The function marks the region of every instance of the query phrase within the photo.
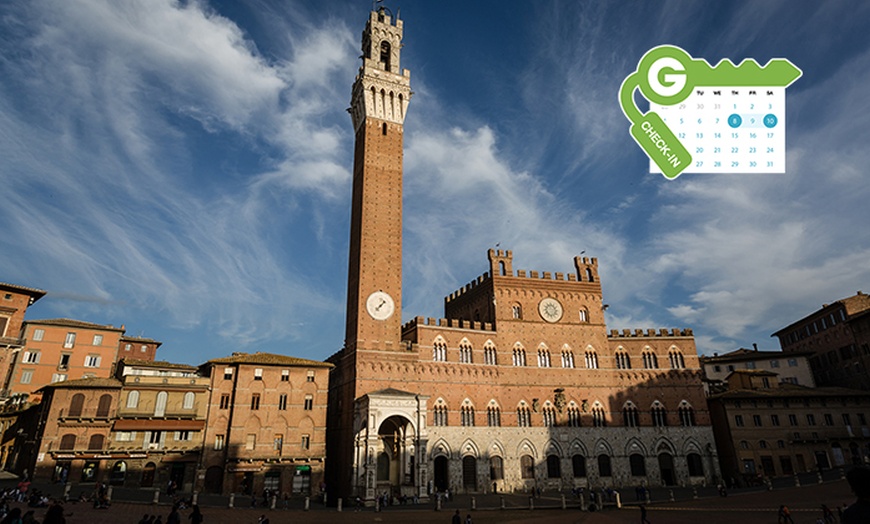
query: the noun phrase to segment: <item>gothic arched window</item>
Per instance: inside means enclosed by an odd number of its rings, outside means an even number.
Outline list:
[[[391,71],[391,47],[390,43],[386,41],[382,41],[380,47],[380,62],[384,64],[384,69],[387,71]]]

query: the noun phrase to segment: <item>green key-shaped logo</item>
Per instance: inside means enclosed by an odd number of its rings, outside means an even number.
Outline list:
[[[630,134],[638,144],[661,170],[666,178],[673,179],[680,175],[692,162],[692,156],[658,114],[652,111],[643,114],[634,102],[634,89],[639,89],[642,95],[652,103],[666,106],[675,105],[683,101],[699,86],[740,87],[787,87],[802,75],[802,71],[786,59],[772,59],[763,68],[754,59],[747,59],[736,66],[728,59],[723,59],[714,68],[705,59],[695,59],[678,46],[662,45],[649,50],[639,61],[637,69],[624,80],[619,93],[619,101],[625,115],[631,123]]]

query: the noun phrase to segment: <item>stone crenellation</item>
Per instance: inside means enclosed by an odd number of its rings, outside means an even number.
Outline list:
[[[485,272],[474,280],[464,286],[458,290],[445,297],[445,302],[450,302],[462,296],[467,293],[476,289],[482,284],[490,279],[489,273]]]
[[[648,338],[679,337],[689,337],[693,336],[693,330],[690,328],[679,329],[681,328],[659,328],[658,330],[654,329],[624,329],[621,331],[614,329],[610,330],[608,338]]]
[[[491,272],[485,272],[464,286],[445,297],[445,304],[456,300],[491,280],[492,276],[496,276],[500,278],[512,278],[519,279],[593,283],[598,282],[598,262],[596,257],[575,257],[574,261],[577,273],[570,273],[517,269],[515,275],[512,266],[512,251],[495,250],[489,249],[489,255],[491,266]]]
[[[404,324],[401,331],[404,333],[415,328],[419,325],[423,326],[440,327],[475,330],[482,331],[496,331],[492,323],[486,322],[472,321],[459,319],[455,319],[424,317],[418,316]]]

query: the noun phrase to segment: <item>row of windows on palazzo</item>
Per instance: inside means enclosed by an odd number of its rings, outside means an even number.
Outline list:
[[[71,399],[69,408],[65,416],[70,417],[81,417],[84,411],[85,395],[76,393]],[[95,416],[99,418],[107,418],[110,414],[112,402],[112,395],[106,394],[100,397]],[[168,392],[162,391],[157,394],[153,412],[153,416],[161,417],[166,415]],[[139,409],[140,391],[133,390],[128,393],[126,404],[126,409]],[[185,392],[183,398],[181,410],[190,411],[195,410],[195,394],[191,392]],[[250,398],[250,410],[259,410],[261,402],[261,393],[253,393]],[[288,394],[282,392],[278,397],[277,409],[283,411],[288,409]],[[231,394],[221,394],[219,408],[226,411],[231,405]],[[306,394],[303,401],[303,410],[312,412],[314,403],[313,395]]]
[[[643,369],[660,369],[657,355],[649,349],[642,353],[641,358]],[[632,369],[632,358],[625,350],[618,350],[615,354],[616,369]],[[680,350],[670,350],[668,356],[669,365],[671,369],[685,369],[685,360]],[[445,342],[436,341],[433,345],[433,361],[440,362],[447,362],[447,346]],[[475,363],[472,345],[463,343],[459,347],[459,362],[467,364]],[[516,346],[512,351],[512,366],[527,366],[526,349]],[[537,352],[537,366],[544,368],[553,367],[550,350],[540,348]],[[484,349],[484,365],[498,365],[498,356],[496,348],[492,345],[486,345]],[[584,352],[584,364],[587,369],[599,369],[598,353],[591,349]],[[575,368],[575,358],[572,350],[561,350],[561,368]]]
[[[636,453],[628,456],[629,469],[632,477],[647,477],[646,459],[643,455]],[[685,458],[689,476],[696,477],[704,476],[703,462],[700,453],[688,453]],[[546,477],[552,479],[562,479],[562,459],[557,455],[551,454],[546,457]],[[600,454],[595,459],[598,477],[611,477],[613,473],[613,458],[606,454]],[[584,455],[576,454],[571,457],[572,477],[577,478],[584,478],[588,477],[587,464],[587,459]],[[520,460],[520,473],[522,479],[535,479],[535,461],[531,455],[521,455]],[[504,480],[504,461],[502,457],[494,456],[489,458],[490,466],[490,480]],[[463,459],[463,469],[474,470],[477,464],[469,464],[466,469],[466,462],[476,462],[476,457],[466,455]]]
[[[664,427],[671,425],[674,421],[670,421],[668,411],[660,402],[656,401],[647,412],[642,412],[631,402],[627,402],[622,410],[622,426],[627,427],[639,427],[643,426]],[[540,414],[540,425],[546,427],[562,426],[571,427],[581,427],[583,418],[581,410],[573,405],[565,410],[565,416],[561,417],[555,407],[545,405]],[[691,427],[696,425],[694,409],[684,402],[677,410],[678,426]],[[450,426],[450,412],[446,405],[437,405],[432,408],[432,426]],[[595,404],[588,417],[592,427],[608,427],[607,414],[601,404]],[[476,413],[472,405],[463,405],[459,411],[460,426],[471,427],[477,425]],[[524,405],[517,407],[516,416],[517,427],[530,427],[537,424],[533,422],[533,411]],[[502,414],[499,407],[491,406],[486,409],[486,426],[491,427],[502,427]]]

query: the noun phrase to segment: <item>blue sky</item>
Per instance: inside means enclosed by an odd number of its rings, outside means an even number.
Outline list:
[[[870,132],[870,2],[418,2],[386,4],[406,21],[402,66],[411,70],[413,96],[406,124],[403,318],[441,315],[443,296],[486,271],[486,250],[496,244],[514,250],[514,268],[569,272],[575,254],[599,257],[609,328],[693,327],[700,353],[723,351],[757,342],[763,348],[779,347],[769,334],[826,303],[870,288],[870,186],[867,182]],[[160,359],[194,364],[235,351],[269,351],[322,360],[342,346],[344,326],[352,137],[348,106],[370,2],[37,0],[0,4],[0,280],[49,291],[28,313],[30,319],[62,317],[126,326],[128,334],[161,339]],[[648,160],[632,140],[616,99],[619,86],[649,47],[671,43],[707,60],[787,57],[805,73],[787,92],[787,175],[685,175],[673,182],[648,173]]]

